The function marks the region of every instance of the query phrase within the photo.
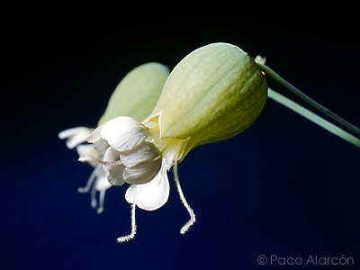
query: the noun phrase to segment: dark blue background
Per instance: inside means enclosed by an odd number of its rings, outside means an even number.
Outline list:
[[[269,65],[317,100],[354,123],[360,125],[359,90],[359,43],[354,38],[356,18],[349,16],[344,20],[334,22],[332,14],[281,17],[274,15],[263,18],[255,9],[246,16],[222,10],[168,13],[152,16],[122,17],[126,11],[117,16],[88,15],[84,19],[64,14],[59,15],[33,16],[17,23],[13,20],[3,28],[1,58],[3,68],[0,89],[2,97],[1,192],[0,255],[1,269],[250,269],[265,269],[258,266],[255,259],[258,254],[301,255],[326,252],[353,255],[359,264],[360,238],[359,199],[359,150],[324,131],[270,100],[262,115],[253,127],[233,139],[195,149],[180,166],[180,174],[185,192],[198,217],[198,222],[184,237],[178,232],[188,217],[180,203],[173,184],[169,202],[160,210],[153,212],[138,211],[138,234],[135,241],[121,245],[116,243],[116,238],[128,232],[130,227],[129,206],[124,200],[124,188],[115,188],[108,193],[104,215],[97,215],[90,207],[89,196],[76,193],[77,188],[85,183],[90,173],[90,167],[76,162],[76,154],[66,149],[64,143],[57,139],[57,132],[67,128],[81,125],[93,127],[104,109],[109,96],[119,80],[132,68],[145,62],[157,61],[173,67],[182,57],[197,47],[216,41],[225,41],[237,44],[252,55],[261,54],[267,56]],[[282,89],[270,81],[274,89]]]

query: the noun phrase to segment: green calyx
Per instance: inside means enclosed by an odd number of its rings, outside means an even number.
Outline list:
[[[169,74],[169,69],[164,65],[157,63],[147,63],[137,67],[128,73],[120,82],[115,89],[109,101],[105,112],[99,121],[99,125],[103,124],[113,118],[120,116],[128,116],[136,119],[140,121],[144,120],[152,111],[160,95],[166,80]]]
[[[161,95],[152,114],[159,116],[160,138],[165,139],[180,139],[187,140],[187,151],[196,146],[229,138],[243,131],[253,123],[262,111],[267,98],[267,83],[259,67],[246,53],[236,46],[225,43],[214,43],[195,50],[188,55],[174,68],[165,84]]]

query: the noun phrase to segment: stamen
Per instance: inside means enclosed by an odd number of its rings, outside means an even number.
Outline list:
[[[85,186],[83,187],[79,187],[78,190],[79,193],[85,193],[89,192],[89,191],[91,187],[91,186],[96,178],[96,176],[98,168],[95,168],[91,174]]]
[[[174,176],[175,181],[177,189],[178,192],[182,203],[188,212],[190,217],[190,218],[186,224],[181,228],[180,232],[181,234],[185,234],[189,229],[196,221],[196,217],[194,212],[193,210],[187,201],[185,197],[181,187],[179,178],[177,165],[177,161],[175,161],[173,170]]]
[[[97,204],[96,195],[96,188],[94,185],[93,188],[91,190],[91,206],[92,208],[96,208]]]
[[[118,243],[122,243],[127,242],[133,239],[134,239],[135,236],[137,231],[136,218],[136,206],[135,201],[132,205],[131,214],[131,233],[125,236],[119,237],[117,240]]]
[[[99,206],[97,210],[97,214],[101,214],[104,210],[104,206],[105,198],[106,190],[100,190],[99,193]]]

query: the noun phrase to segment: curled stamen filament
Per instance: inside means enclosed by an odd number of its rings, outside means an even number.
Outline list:
[[[128,242],[129,241],[135,238],[136,232],[137,232],[136,217],[136,206],[135,201],[132,205],[131,212],[131,233],[127,235],[117,238],[117,242],[120,243]]]
[[[177,161],[175,161],[173,170],[174,174],[174,177],[178,193],[179,193],[180,199],[182,203],[188,212],[190,217],[190,218],[186,224],[184,225],[183,226],[180,231],[181,234],[185,234],[189,229],[196,221],[196,217],[194,212],[193,210],[187,201],[185,197],[181,187],[179,178],[178,171]]]

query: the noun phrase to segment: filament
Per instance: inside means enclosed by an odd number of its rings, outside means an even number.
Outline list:
[[[190,218],[186,224],[184,225],[183,226],[180,231],[181,234],[185,234],[189,229],[196,221],[196,217],[194,212],[193,210],[187,201],[182,190],[179,178],[178,171],[177,161],[175,161],[173,170],[174,176],[175,181],[178,193],[179,193],[180,199],[182,203],[188,212],[190,217]]]
[[[133,239],[134,239],[135,236],[137,231],[136,218],[136,206],[135,201],[132,205],[131,212],[131,233],[125,236],[119,237],[117,240],[118,243],[122,243],[127,242]]]
[[[91,187],[91,186],[96,178],[98,171],[98,167],[96,167],[91,174],[85,186],[83,187],[79,187],[78,190],[79,193],[85,193],[89,192],[89,191]]]

